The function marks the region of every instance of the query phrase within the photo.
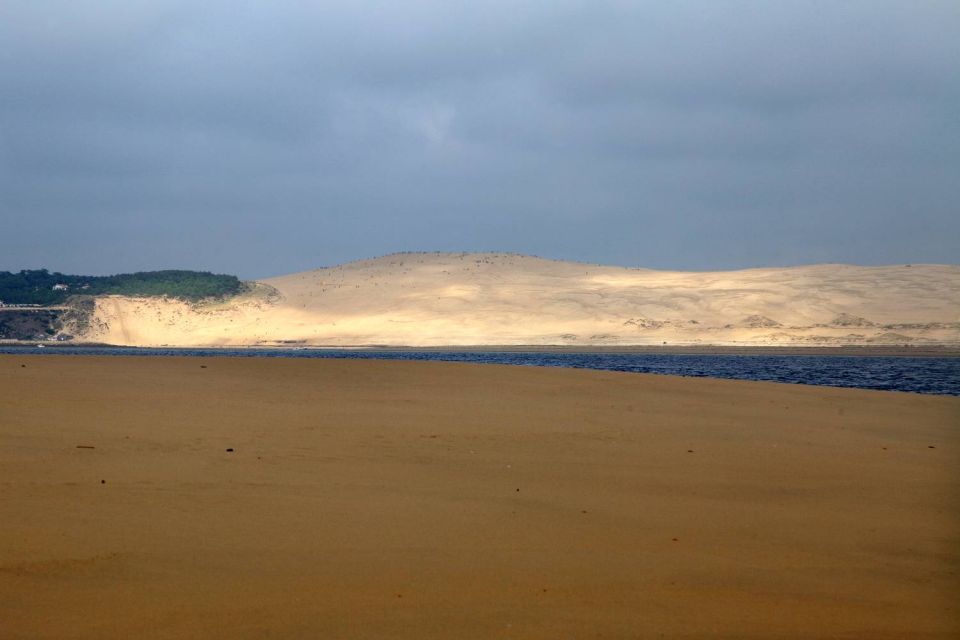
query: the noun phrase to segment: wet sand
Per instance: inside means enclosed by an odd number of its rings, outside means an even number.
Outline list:
[[[219,358],[35,356],[0,356],[0,638],[25,638],[955,638],[960,627],[960,399],[895,393],[603,372],[430,362]]]

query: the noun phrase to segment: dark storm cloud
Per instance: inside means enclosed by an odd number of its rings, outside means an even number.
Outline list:
[[[960,180],[960,10],[952,2],[591,2],[368,2],[208,2],[5,2],[0,9],[0,269],[46,266],[59,270],[98,272],[183,266],[261,277],[398,250],[508,250],[601,262],[690,269],[833,261],[872,263],[955,262],[960,258]]]

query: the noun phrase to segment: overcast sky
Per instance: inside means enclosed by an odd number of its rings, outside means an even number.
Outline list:
[[[38,268],[90,274],[186,267],[260,278],[404,250],[500,250],[611,264],[696,270],[828,262],[872,264],[960,261],[960,3],[955,0],[691,2],[565,1],[165,1],[1,0],[0,10],[0,270]]]

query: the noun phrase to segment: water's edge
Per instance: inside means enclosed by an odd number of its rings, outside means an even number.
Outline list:
[[[249,357],[380,359],[399,360],[426,360],[575,368],[762,381],[960,396],[960,359],[952,357],[933,357],[845,355],[664,353],[526,351],[375,349],[269,349],[189,348],[85,347],[61,346],[45,348],[0,345],[0,354],[25,355],[63,355]]]

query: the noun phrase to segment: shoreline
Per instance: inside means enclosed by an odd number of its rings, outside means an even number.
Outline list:
[[[672,345],[455,345],[429,346],[379,345],[293,345],[289,344],[267,345],[183,346],[135,346],[100,343],[85,343],[30,341],[0,341],[0,348],[32,350],[41,345],[45,348],[96,349],[194,351],[198,350],[221,351],[233,350],[240,351],[312,351],[428,352],[497,353],[548,353],[677,355],[834,356],[960,358],[960,345],[943,345],[909,346],[905,345],[873,346],[844,345],[840,346]]]

